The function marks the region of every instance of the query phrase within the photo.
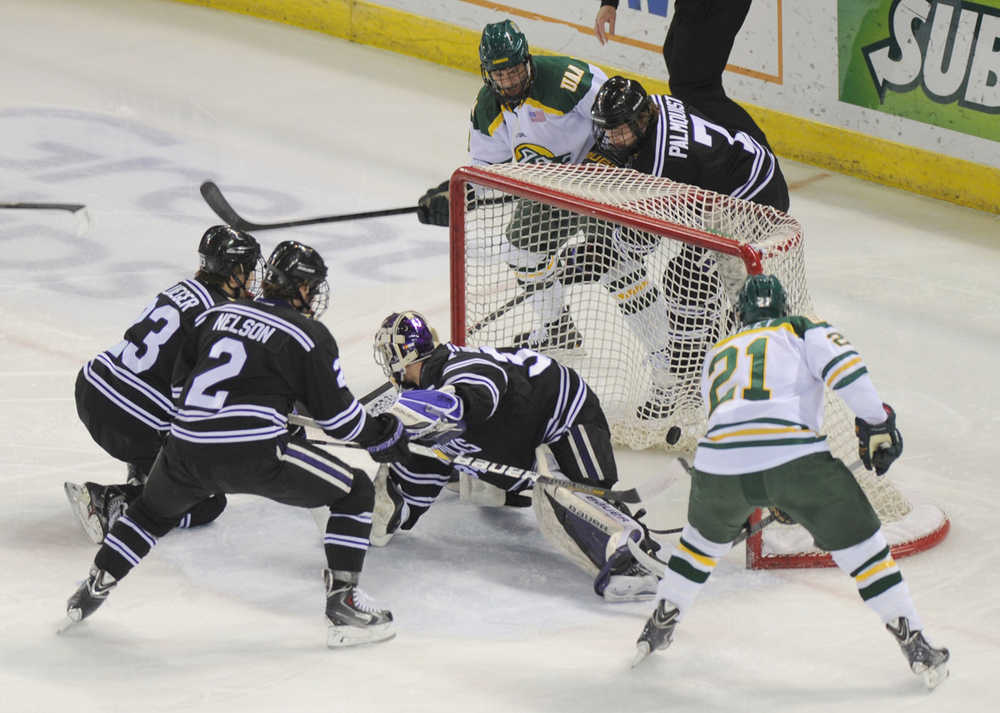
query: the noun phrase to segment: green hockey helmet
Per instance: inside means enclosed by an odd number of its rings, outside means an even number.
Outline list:
[[[742,324],[750,324],[764,320],[782,317],[787,315],[787,298],[784,289],[776,276],[759,274],[748,277],[738,296],[738,305]]]
[[[534,77],[534,66],[526,37],[514,22],[508,19],[501,22],[488,24],[484,27],[479,47],[481,73],[485,84],[490,87],[502,104],[519,105],[526,98]],[[519,86],[502,89],[489,73],[513,67],[521,64],[526,65],[526,77]]]

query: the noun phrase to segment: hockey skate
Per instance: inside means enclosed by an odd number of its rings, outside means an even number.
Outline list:
[[[673,634],[679,614],[679,610],[666,600],[660,599],[653,613],[647,621],[637,641],[637,650],[632,662],[632,667],[637,666],[654,651],[668,648],[673,639]]]
[[[80,484],[66,482],[63,487],[71,507],[87,535],[96,544],[100,544],[114,523],[127,507],[127,492],[124,486],[105,486],[91,482]]]
[[[102,605],[117,584],[113,577],[105,571],[92,566],[87,579],[83,581],[67,601],[66,619],[60,627],[59,632],[64,631],[88,617]]]
[[[374,483],[375,489],[375,505],[373,510],[372,527],[369,539],[372,545],[378,547],[386,546],[400,526],[409,516],[409,508],[399,488],[389,477],[389,468],[388,464],[381,464],[378,469]]]
[[[546,323],[542,329],[521,333],[515,336],[512,343],[513,347],[530,349],[541,352],[568,351],[578,350],[583,346],[583,340],[574,323],[567,306],[562,311],[559,317],[554,321]]]
[[[331,648],[339,648],[388,640],[395,636],[392,613],[388,610],[379,608],[369,596],[356,585],[357,573],[336,572],[325,568],[324,577],[327,598],[326,613],[328,630],[327,646]]]
[[[925,638],[920,630],[911,630],[909,622],[905,617],[900,617],[886,624],[886,628],[894,637],[908,661],[911,669],[915,674],[923,676],[926,686],[930,689],[934,689],[949,676],[947,664],[950,658],[950,654],[947,648],[934,648]]]

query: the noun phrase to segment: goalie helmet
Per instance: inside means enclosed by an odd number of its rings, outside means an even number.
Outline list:
[[[747,278],[738,296],[738,305],[742,324],[749,324],[788,315],[786,293],[777,277],[773,275],[752,275]]]
[[[510,20],[485,25],[479,47],[479,53],[482,78],[503,105],[519,106],[527,96],[535,76],[534,65],[525,36],[514,22]],[[490,72],[511,68],[521,64],[526,65],[526,75],[518,88],[503,90],[491,75]]]
[[[282,297],[301,301],[299,288],[303,286],[307,288],[309,301],[299,310],[317,320],[327,308],[329,296],[329,286],[327,280],[327,268],[322,258],[316,250],[299,242],[290,240],[281,242],[276,246],[267,263],[264,273],[264,296],[269,297]]]
[[[639,82],[619,76],[614,76],[604,83],[596,96],[591,111],[591,117],[595,132],[595,140],[601,151],[617,159],[626,158],[632,154],[642,138],[652,125],[650,118],[653,110],[652,101],[643,87]],[[612,146],[608,140],[607,133],[626,124],[634,135],[634,140],[626,146]]]
[[[259,243],[252,235],[225,225],[211,226],[203,235],[198,246],[200,277],[210,283],[221,285],[227,283],[230,277],[236,277],[247,292],[252,292],[254,287],[260,283],[263,267]]]
[[[407,366],[427,358],[438,345],[437,334],[420,313],[413,311],[405,311],[398,313],[392,313],[384,319],[374,337],[374,357],[388,378],[397,385],[402,383],[402,374]]]

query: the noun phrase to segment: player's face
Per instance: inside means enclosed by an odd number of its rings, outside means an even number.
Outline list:
[[[606,140],[611,147],[619,150],[628,149],[636,143],[637,139],[636,135],[628,124],[624,124],[606,131],[605,136]]]
[[[522,63],[509,67],[503,69],[491,71],[489,74],[498,89],[505,97],[516,98],[522,95],[527,88],[528,80],[528,70],[527,63]]]

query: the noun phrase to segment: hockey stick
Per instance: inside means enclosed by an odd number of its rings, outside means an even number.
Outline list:
[[[574,491],[593,495],[612,502],[639,503],[655,497],[672,484],[671,479],[658,479],[658,482],[646,483],[635,488],[623,490],[615,490],[588,485],[545,475],[536,471],[516,467],[466,455],[453,456],[440,449],[411,442],[407,445],[411,453],[437,460],[450,465],[464,466],[473,470],[501,475],[516,479],[527,478],[536,484],[558,486]],[[320,429],[314,420],[297,414],[290,414],[288,418],[290,424]],[[309,443],[355,448],[362,448],[357,443],[333,440],[309,439]]]
[[[226,199],[217,185],[211,181],[206,181],[200,185],[200,191],[208,206],[227,224],[236,229],[248,231],[268,230],[370,218],[390,216],[417,212],[418,206],[397,208],[366,212],[328,216],[272,223],[256,223],[245,219],[239,215]]]
[[[662,578],[666,572],[667,563],[655,556],[642,550],[639,543],[629,538],[626,544],[630,552],[638,562],[656,576]],[[770,514],[749,528],[744,527],[739,534],[733,541],[733,547],[759,532],[777,520],[775,514]]]
[[[85,205],[81,204],[55,203],[21,202],[15,203],[0,203],[0,209],[17,209],[40,210],[60,210],[75,213],[85,208]]]

